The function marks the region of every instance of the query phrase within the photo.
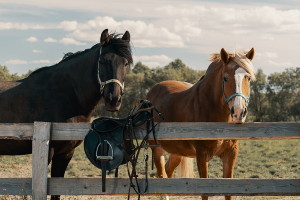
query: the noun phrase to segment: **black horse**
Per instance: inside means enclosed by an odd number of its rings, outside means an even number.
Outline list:
[[[130,35],[128,31],[123,34],[109,34],[107,29],[101,33],[100,43],[95,45],[91,48],[81,52],[66,54],[62,61],[55,65],[48,67],[44,67],[39,69],[26,78],[15,82],[0,82],[0,123],[31,123],[35,121],[62,122],[89,122],[91,117],[92,112],[102,96],[104,97],[106,109],[110,111],[118,111],[121,105],[121,98],[124,91],[124,80],[126,73],[126,67],[133,62],[131,53],[130,42]],[[75,149],[83,141],[53,141],[50,143],[49,156],[49,164],[52,160],[51,173],[51,177],[63,177],[68,164],[73,156]],[[4,140],[0,140],[0,155],[20,155],[32,153],[32,141]],[[52,196],[52,199],[59,199],[59,196]]]

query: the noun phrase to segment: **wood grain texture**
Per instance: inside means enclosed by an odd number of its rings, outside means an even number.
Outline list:
[[[48,169],[48,159],[49,145],[50,135],[51,123],[49,122],[34,122],[34,131],[32,143],[32,153],[33,151],[32,160],[32,199],[35,200],[46,200],[47,198],[47,191]]]
[[[199,122],[191,122],[177,123],[172,122],[168,123],[161,123],[157,129],[157,139],[164,140],[176,140],[180,139],[191,140],[206,140],[229,139],[237,139],[241,140],[250,139],[300,139],[300,123],[281,123],[273,122],[235,124],[231,123]],[[83,140],[90,128],[90,123],[53,123],[52,128],[51,140]],[[21,124],[20,125],[14,124],[0,124],[0,139],[11,137],[15,137],[17,139],[30,139],[30,134],[32,137],[33,125],[25,124],[27,125]],[[138,139],[142,139],[146,132],[141,128],[135,131]],[[149,138],[153,138],[151,134]]]
[[[26,140],[30,140],[32,139],[33,131],[33,125],[32,123],[24,124],[5,123],[4,123],[0,123],[0,139],[15,139]]]
[[[146,195],[161,195],[161,194],[190,196],[199,195],[217,196],[222,195],[245,196],[300,196],[300,179],[201,179],[197,178],[193,179],[165,179],[151,178],[149,181],[149,189]],[[101,191],[101,184],[102,182],[100,178],[48,178],[48,195],[126,195],[128,191],[129,179],[113,178],[108,178],[106,184],[107,192],[103,193]],[[0,195],[6,195],[10,194],[17,195],[31,195],[31,178],[20,178],[16,179],[10,178],[0,178]],[[143,188],[144,179],[141,179],[140,182]]]

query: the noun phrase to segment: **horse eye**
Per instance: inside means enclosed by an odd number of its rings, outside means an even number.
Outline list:
[[[228,80],[228,78],[226,77],[224,77],[224,82],[227,82]]]
[[[129,63],[127,61],[125,64],[125,67],[128,67],[129,65]]]

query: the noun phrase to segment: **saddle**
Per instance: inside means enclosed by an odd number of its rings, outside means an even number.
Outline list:
[[[153,133],[153,137],[155,141],[155,128],[157,124],[154,123],[153,116],[154,111],[156,111],[160,117],[161,115],[150,102],[146,100],[142,100],[139,105],[132,109],[127,117],[123,119],[103,117],[97,119],[92,122],[90,131],[89,131],[84,140],[84,149],[87,157],[93,165],[102,170],[102,192],[105,192],[105,187],[106,171],[116,169],[116,174],[119,166],[126,163],[130,162],[132,167],[132,172],[130,173],[128,168],[128,174],[131,182],[130,187],[133,187],[135,191],[139,194],[141,193],[139,187],[137,191],[132,182],[133,179],[137,177],[135,166],[137,162],[139,152],[141,148],[147,146],[147,140],[151,132]],[[134,129],[143,125],[145,125],[146,134],[142,142],[138,143],[135,139],[135,134]]]

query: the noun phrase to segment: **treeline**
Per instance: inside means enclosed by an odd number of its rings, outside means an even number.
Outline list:
[[[278,73],[273,73],[268,76],[260,69],[257,72],[256,77],[256,81],[252,83],[249,107],[248,121],[266,122],[285,121],[300,121],[300,67],[296,68],[289,68],[282,72]],[[96,109],[94,115],[99,116],[125,117],[133,106],[140,100],[145,98],[146,94],[153,85],[164,80],[176,80],[194,83],[198,81],[205,71],[199,71],[191,69],[179,59],[175,59],[166,66],[152,69],[140,62],[136,63],[132,68],[128,70],[125,83],[125,92],[123,96],[123,100],[122,107],[118,113],[106,112],[103,102],[100,103]],[[26,77],[30,72],[24,75],[20,76],[16,74],[10,74],[6,66],[0,66],[0,80],[15,80]]]

